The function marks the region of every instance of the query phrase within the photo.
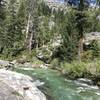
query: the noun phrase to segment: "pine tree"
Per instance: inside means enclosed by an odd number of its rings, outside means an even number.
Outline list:
[[[6,3],[2,0],[0,0],[0,23],[3,19],[4,21],[5,15],[4,8],[5,4]]]
[[[71,9],[67,12],[67,13],[60,16],[62,18],[59,20],[62,20],[60,23],[60,33],[62,36],[63,41],[62,45],[59,49],[58,56],[59,54],[60,58],[65,60],[69,62],[70,62],[76,59],[77,53],[78,47],[77,49],[78,45],[78,36],[75,25],[76,22],[75,17],[75,13],[76,15],[75,10]],[[62,19],[63,17],[63,20]]]
[[[80,0],[80,3],[78,9],[76,11],[76,17],[75,15],[76,19],[76,28],[78,32],[79,43],[79,47],[78,54],[79,61],[81,61],[82,56],[83,52],[83,47],[84,33],[84,28],[86,25],[86,18],[84,10],[85,10],[85,5],[84,4],[85,0]]]
[[[17,31],[19,34],[19,40],[21,40],[21,41],[24,39],[25,35],[25,31],[26,19],[26,10],[25,5],[26,7],[25,2],[25,0],[21,0],[19,6],[17,14],[16,13],[17,19],[17,28],[18,26]]]
[[[6,2],[4,0],[0,0],[0,43],[1,47],[2,47],[4,43],[3,42],[5,37],[4,36],[4,27],[5,15],[6,15],[5,12],[6,14],[5,7]]]
[[[7,42],[7,44],[5,45],[13,47],[16,45],[16,42],[20,42],[22,38],[22,30],[24,26],[25,25],[21,25],[24,23],[22,18],[21,20],[21,18],[25,15],[20,14],[23,12],[20,13],[20,11],[19,13],[20,6],[17,5],[19,5],[17,1],[18,0],[9,0],[7,7],[7,11],[5,24],[5,28],[6,32],[5,30],[6,38],[5,42],[6,40]],[[23,9],[20,10],[21,12]]]
[[[16,36],[15,36],[17,31],[16,22],[17,22],[16,17],[16,9],[17,11],[16,6],[17,8],[16,4],[16,0],[9,0],[8,4],[6,18],[5,25],[6,33],[5,31],[6,35],[6,39],[8,47],[9,46],[14,44],[14,41],[16,41]],[[8,44],[9,44],[10,45],[8,45]]]

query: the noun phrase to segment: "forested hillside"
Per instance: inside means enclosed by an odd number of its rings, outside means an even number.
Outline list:
[[[43,47],[42,46],[44,45],[48,45],[54,42],[54,38],[61,36],[60,38],[62,38],[63,42],[62,43],[63,49],[66,48],[65,52],[64,50],[66,57],[67,55],[67,50],[68,52],[68,56],[72,58],[71,59],[75,58],[75,57],[77,54],[78,44],[77,43],[79,39],[81,33],[87,33],[96,31],[100,31],[99,27],[100,27],[97,17],[99,16],[99,9],[90,9],[85,7],[85,9],[81,7],[81,8],[77,9],[78,8],[74,9],[73,8],[69,6],[65,9],[60,7],[56,9],[56,7],[52,9],[53,8],[48,7],[48,5],[44,2],[40,0],[41,1],[25,0],[12,0],[4,1],[6,0],[1,0],[0,3],[0,21],[1,19],[0,28],[0,52],[2,57],[2,54],[9,57],[10,56],[17,56],[20,52],[25,50],[29,50],[30,53],[32,49]],[[80,9],[81,9],[83,10],[81,11]]]
[[[19,98],[24,97],[24,93],[27,93],[29,98],[32,96],[31,100],[34,100],[34,97],[37,92],[37,87],[47,96],[45,97],[39,90],[36,98],[43,96],[41,100],[48,100],[99,100],[100,98],[100,39],[100,0],[96,0],[95,6],[89,4],[89,0],[65,0],[64,3],[59,1],[53,2],[53,0],[0,0],[0,70],[0,80],[4,80],[8,84],[3,87],[8,86],[15,88],[17,85],[20,92],[20,89],[23,93],[23,95]],[[24,79],[22,75],[17,76],[11,71],[14,71],[29,75],[34,79],[32,81],[29,77]],[[19,95],[16,91],[16,95],[16,99]],[[11,90],[9,87],[7,91]],[[24,84],[24,80],[26,83],[28,84]],[[40,100],[39,98],[35,100]],[[13,85],[13,81],[15,82]],[[27,82],[29,82],[30,86]],[[74,2],[77,1],[78,3]],[[41,93],[41,95],[38,94]],[[21,88],[20,86],[21,83]],[[22,99],[25,100],[27,99]]]
[[[1,0],[0,3],[0,55],[1,59],[6,59],[11,60],[23,58],[29,61],[34,61],[34,57],[40,61],[42,61],[42,63],[51,64],[50,66],[55,67],[57,66],[57,69],[61,70],[64,68],[59,68],[65,63],[73,63],[74,61],[85,62],[83,63],[94,61],[96,60],[99,61],[100,55],[99,38],[97,39],[93,39],[90,41],[87,40],[87,34],[90,34],[90,39],[92,35],[93,36],[95,37],[95,33],[92,34],[91,32],[97,32],[99,35],[100,29],[100,8],[96,7],[97,8],[92,8],[88,7],[84,1],[85,0],[80,0],[79,6],[73,6],[61,4],[58,4],[61,6],[50,6],[46,1],[38,0],[12,0],[4,1],[6,0]],[[65,66],[64,64],[63,67]]]

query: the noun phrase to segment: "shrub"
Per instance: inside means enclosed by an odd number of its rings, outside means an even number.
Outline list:
[[[73,79],[87,76],[90,72],[89,71],[88,69],[89,65],[90,64],[82,62],[80,63],[75,61],[75,62],[70,63],[66,63],[64,62],[62,66],[64,67],[62,67],[63,69],[62,73],[63,71],[63,75],[64,74],[68,77]]]
[[[99,74],[100,74],[100,59],[95,62],[96,64],[95,68],[96,66],[96,73]]]
[[[58,59],[56,58],[52,60],[51,63],[51,68],[56,69],[60,67],[60,65],[58,64],[60,64]]]
[[[92,58],[92,50],[86,50],[88,51],[84,51],[82,57],[82,61],[85,61],[86,62],[91,60]]]

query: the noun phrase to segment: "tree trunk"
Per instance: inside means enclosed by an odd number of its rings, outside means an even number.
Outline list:
[[[81,62],[83,54],[83,42],[84,38],[80,38],[79,42],[79,46],[78,55],[79,62]]]
[[[30,17],[31,17],[29,13],[27,24],[26,29],[26,38],[25,42],[26,42],[28,37],[30,24]]]
[[[31,53],[33,42],[33,34],[32,32],[30,37],[29,44],[29,50]]]
[[[36,40],[37,30],[38,24],[37,26],[38,22],[38,19],[37,21],[38,17],[38,0],[26,0],[28,1],[27,4],[29,8],[28,9],[28,18],[26,30],[26,38],[25,42],[26,40],[25,44],[29,51],[31,51],[33,47],[36,47]]]
[[[80,36],[79,41],[79,45],[78,56],[79,62],[81,62],[83,54],[83,42],[84,38],[83,31],[83,27],[84,26],[80,25],[83,24],[82,19],[83,21],[83,17],[82,13],[84,9],[84,0],[80,0],[79,9],[80,12],[81,10],[81,18],[79,18],[79,21],[81,21],[81,24],[79,23],[79,27],[78,25],[79,29]],[[79,14],[79,16],[80,16],[80,15]]]
[[[31,14],[29,14],[27,24],[26,31],[26,35],[25,44],[26,48],[28,48],[30,52],[32,49],[32,48],[34,40],[33,40],[35,32],[34,31],[32,18]]]

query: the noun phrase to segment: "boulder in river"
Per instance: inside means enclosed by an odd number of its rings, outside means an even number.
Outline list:
[[[89,79],[84,78],[81,78],[77,79],[77,82],[89,85],[93,85],[93,81]]]

